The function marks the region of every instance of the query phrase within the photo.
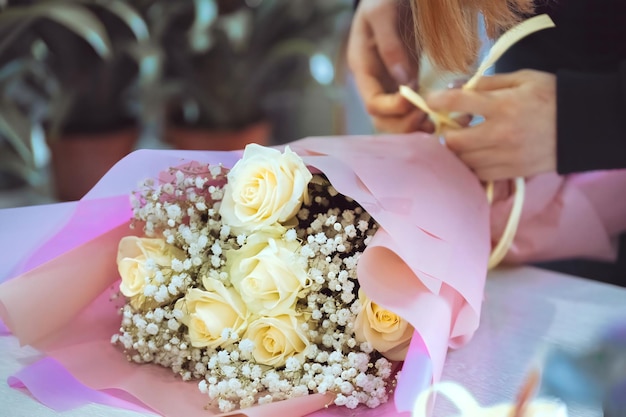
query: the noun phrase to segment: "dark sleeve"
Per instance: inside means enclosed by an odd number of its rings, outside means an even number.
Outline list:
[[[618,71],[602,73],[579,72],[568,70],[557,71],[557,171],[562,174],[602,169],[626,168],[626,61],[622,61]]]

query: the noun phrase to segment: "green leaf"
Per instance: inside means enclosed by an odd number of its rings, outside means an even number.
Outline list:
[[[28,182],[30,185],[35,186],[41,184],[42,178],[40,173],[33,166],[20,162],[10,150],[8,151],[4,149],[0,145],[0,167],[3,171],[11,173]]]
[[[0,87],[3,87],[3,83],[7,82],[9,80],[13,77],[22,72],[25,72],[25,62],[18,60],[12,60],[7,63],[3,66],[0,66]]]
[[[153,84],[161,79],[164,60],[163,50],[157,45],[152,42],[143,42],[129,46],[128,51],[130,56],[134,58],[138,66],[139,71],[138,78],[139,85],[144,85]]]
[[[73,104],[76,100],[77,94],[76,90],[69,90],[57,96],[51,101],[50,107],[52,111],[50,117],[50,125],[48,129],[48,138],[52,141],[58,140],[62,126],[69,114]]]
[[[20,113],[16,107],[10,103],[4,101],[0,103],[0,130],[22,160],[29,165],[33,166],[33,157],[30,145],[30,121]]]
[[[27,20],[32,21],[43,18],[49,19],[58,23],[75,33],[89,43],[96,52],[103,58],[110,58],[112,54],[110,41],[104,26],[96,16],[85,7],[76,5],[64,4],[52,1],[29,6],[14,7],[0,13],[0,22],[17,22]]]
[[[215,0],[194,0],[195,10],[195,19],[189,31],[189,36],[191,47],[194,52],[204,52],[209,49],[211,45],[210,28],[216,20],[218,16],[218,7]]]
[[[129,27],[135,37],[139,41],[147,41],[150,37],[148,26],[142,16],[132,7],[125,2],[120,0],[97,0],[96,4],[106,9],[117,16],[121,20]],[[82,0],[83,3],[89,3],[93,0]]]

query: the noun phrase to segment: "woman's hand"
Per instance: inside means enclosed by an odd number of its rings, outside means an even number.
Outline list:
[[[474,171],[481,180],[493,180],[506,179],[520,176],[525,177],[556,170],[556,75],[532,70],[521,70],[513,73],[482,77],[473,91],[455,89],[442,91],[431,94],[427,99],[428,106],[437,111],[468,113],[485,117],[483,122],[469,127],[456,130],[445,130],[444,135],[447,146]]]
[[[415,83],[418,72],[418,61],[415,53],[410,6],[407,0],[361,0],[354,16],[348,46],[348,63],[354,75],[357,87],[377,130],[393,133],[404,133],[419,130],[432,131],[432,124],[421,110],[417,109],[398,93],[398,85]]]

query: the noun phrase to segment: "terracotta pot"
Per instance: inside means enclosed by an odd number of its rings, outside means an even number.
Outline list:
[[[86,194],[112,166],[129,153],[133,151],[137,138],[137,130],[133,128],[113,132],[90,134],[74,134],[63,136],[48,143],[52,156],[52,172],[56,197],[62,201],[71,201],[78,200]]]
[[[264,121],[249,126],[240,130],[224,130],[214,131],[208,130],[177,127],[168,127],[166,135],[168,143],[179,149],[194,150],[236,150],[245,148],[246,144],[255,143],[262,145],[269,145],[271,137],[271,123]]]

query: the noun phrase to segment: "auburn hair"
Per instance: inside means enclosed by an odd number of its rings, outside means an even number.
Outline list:
[[[480,40],[478,24],[481,14],[484,20],[487,36],[494,38],[514,25],[533,12],[534,8],[533,0],[410,0],[415,30],[416,45],[419,51],[427,54],[435,66],[441,69],[456,72],[469,72],[476,62],[480,47]]]

